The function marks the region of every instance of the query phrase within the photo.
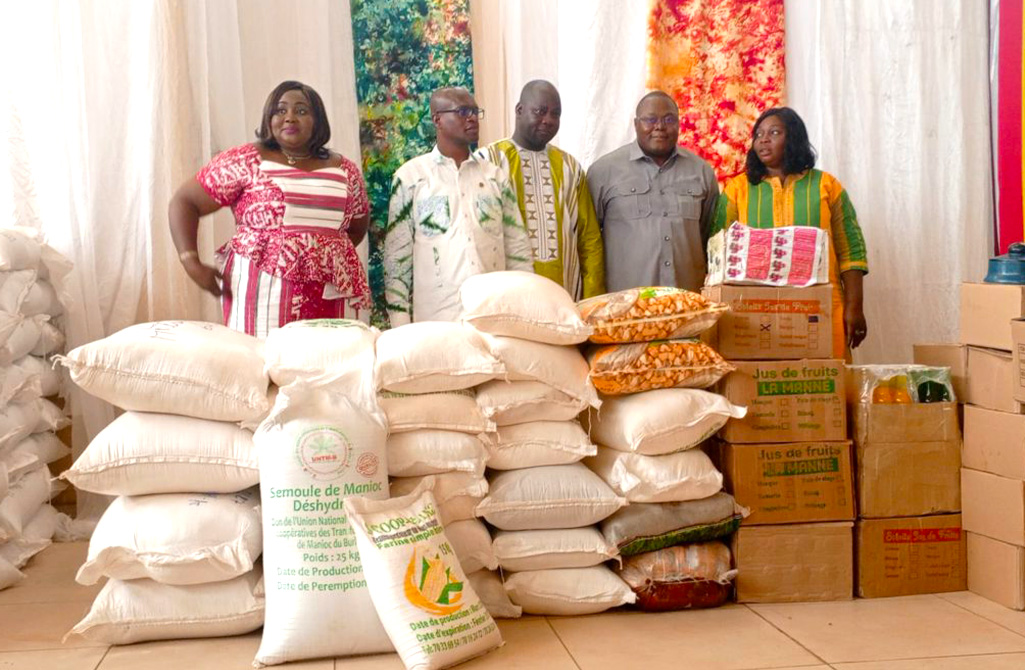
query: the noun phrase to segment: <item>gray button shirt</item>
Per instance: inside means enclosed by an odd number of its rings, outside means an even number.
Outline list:
[[[643,153],[636,141],[603,156],[589,168],[587,179],[604,238],[607,291],[611,292],[641,286],[672,286],[697,291],[703,285],[706,272],[706,245],[719,191],[714,172],[708,163],[690,151],[681,148],[661,167]]]

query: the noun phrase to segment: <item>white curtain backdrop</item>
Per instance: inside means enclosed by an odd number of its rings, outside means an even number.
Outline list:
[[[167,229],[167,202],[179,184],[196,172],[214,153],[252,139],[267,94],[282,79],[299,79],[315,87],[324,97],[333,130],[332,147],[358,162],[359,152],[350,16],[348,0],[306,0],[301,7],[272,0],[190,0],[186,2],[143,2],[112,0],[38,0],[7,5],[0,35],[0,53],[6,65],[0,72],[0,123],[5,139],[0,149],[0,215],[4,222],[41,228],[53,246],[74,261],[73,300],[68,320],[68,348],[99,339],[133,323],[167,318],[220,320],[219,305],[193,286],[181,269]],[[114,415],[112,407],[73,391],[75,456]],[[207,260],[233,230],[232,214],[224,210],[200,227],[200,253]],[[96,512],[80,502],[80,515]]]
[[[514,128],[514,108],[523,85],[533,79],[548,79],[559,89],[563,107],[561,129],[553,142],[588,166],[599,157],[634,139],[632,120],[637,102],[647,90],[647,24],[650,0],[471,0],[475,86],[478,104],[488,110],[481,131],[482,144],[511,136]]]
[[[993,241],[993,222],[988,72],[988,3],[956,0],[849,0],[842,2],[786,0],[787,101],[804,118],[819,155],[818,166],[840,178],[852,198],[868,243],[870,272],[866,280],[866,311],[871,335],[855,355],[856,362],[910,362],[914,343],[958,341],[959,283],[982,280]]]

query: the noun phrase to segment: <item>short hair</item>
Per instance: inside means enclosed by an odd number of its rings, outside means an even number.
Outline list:
[[[796,174],[815,167],[816,153],[810,142],[805,124],[798,114],[788,106],[779,108],[771,108],[763,112],[756,121],[752,130],[752,144],[746,156],[746,173],[749,183],[758,184],[767,176],[768,170],[757,155],[754,146],[754,137],[761,123],[769,117],[776,116],[783,122],[786,130],[783,159],[783,170],[785,175]]]
[[[526,98],[535,94],[540,91],[549,89],[558,96],[559,94],[558,89],[549,81],[541,79],[536,79],[527,82],[522,88],[518,102],[523,103]]]
[[[650,99],[660,97],[669,100],[679,111],[679,107],[675,100],[666,92],[659,90],[653,90],[644,95],[640,100],[635,108],[635,115],[639,114],[639,110],[643,103]]]
[[[281,97],[288,91],[297,90],[303,93],[309,102],[314,122],[309,147],[311,155],[321,159],[328,158],[330,154],[325,146],[330,139],[331,133],[330,126],[321,96],[311,87],[295,80],[287,80],[282,82],[271,91],[264,105],[260,128],[256,132],[256,136],[261,145],[269,149],[279,150],[280,146],[273,136],[271,129],[271,121]]]

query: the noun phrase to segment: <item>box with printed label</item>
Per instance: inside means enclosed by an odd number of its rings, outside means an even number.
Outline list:
[[[962,469],[962,508],[963,526],[965,530],[1016,546],[1025,546],[1025,482],[969,469]]]
[[[766,444],[739,444],[721,443],[721,465],[726,488],[742,506],[749,508],[751,513],[742,523],[749,525],[842,521],[854,520],[855,516],[852,475],[851,442],[813,442]]]
[[[1025,286],[1009,284],[963,283],[961,287],[960,318],[961,343],[976,346],[1011,351],[1013,347],[1011,321],[1025,317]]]
[[[971,592],[1015,610],[1025,610],[1025,548],[1005,543],[967,531],[967,588]]]
[[[1013,387],[1013,394],[1016,401],[1025,403],[1025,321],[1021,320],[1015,320],[1011,322],[1012,343]]]
[[[832,285],[826,285],[803,288],[787,288],[720,285],[702,288],[702,293],[714,301],[728,304],[730,308],[703,337],[727,360],[752,360],[826,358],[832,356]]]
[[[798,361],[735,361],[736,370],[725,377],[720,386],[722,394],[733,403],[747,407],[747,415],[742,419],[730,419],[719,435],[726,441],[732,443],[767,443],[829,441],[847,440],[845,397],[845,378],[842,361],[830,359],[803,359]]]
[[[913,358],[915,364],[937,367],[950,367],[951,380],[955,395],[955,401],[959,403],[965,403],[967,396],[967,348],[961,344],[952,344],[941,343],[937,344],[913,344]]]
[[[966,589],[966,545],[961,526],[961,516],[956,514],[915,517],[859,520],[856,525],[857,577],[859,596],[869,598],[960,591]]]
[[[964,467],[1012,479],[1025,480],[1025,415],[1013,414],[966,405],[964,420],[964,446],[962,458]]]
[[[867,518],[914,516],[958,512],[961,508],[960,484],[961,440],[930,442],[867,443],[856,446],[856,461],[858,504],[859,516]]]
[[[1021,403],[1015,398],[1017,382],[1016,368],[1010,351],[968,346],[967,351],[968,370],[967,383],[967,394],[962,402],[998,411],[1013,413],[1021,413]]]
[[[751,526],[742,526],[733,537],[733,554],[738,573],[735,584],[738,603],[759,603],[852,600],[853,596],[853,522],[840,523]]]

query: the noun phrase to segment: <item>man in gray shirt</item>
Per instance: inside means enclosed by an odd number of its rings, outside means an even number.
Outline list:
[[[655,91],[644,96],[637,106],[635,121],[636,141],[619,148],[597,160],[588,171],[588,184],[602,230],[605,249],[606,286],[609,292],[642,286],[672,286],[697,291],[703,285],[706,272],[706,243],[719,192],[715,174],[708,163],[690,151],[678,147],[679,109],[668,93]]]

